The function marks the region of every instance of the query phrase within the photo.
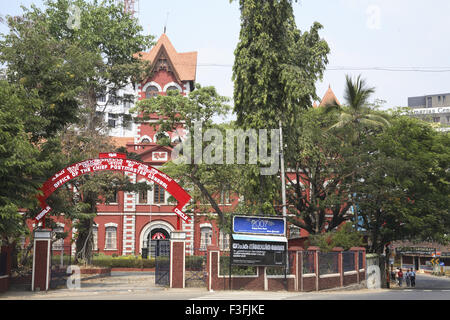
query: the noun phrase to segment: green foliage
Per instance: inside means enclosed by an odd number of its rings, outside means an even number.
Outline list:
[[[237,117],[236,126],[246,129],[279,128],[280,120],[283,127],[283,140],[286,141],[287,137],[294,136],[298,119],[302,116],[301,111],[311,107],[312,101],[318,99],[315,90],[315,83],[322,78],[325,66],[328,62],[327,57],[329,50],[327,43],[319,36],[318,32],[322,27],[319,23],[315,23],[308,32],[302,32],[296,27],[291,0],[278,1],[240,0],[241,27],[238,45],[235,50],[235,60],[233,68],[234,94],[234,111]],[[259,170],[260,165],[246,166],[245,176],[246,178],[245,189],[249,191],[245,195],[247,210],[263,214],[276,214],[281,210],[273,205],[280,203],[279,180],[275,175],[269,176],[261,176]]]
[[[22,84],[27,92],[35,92],[41,103],[29,105],[29,112],[37,116],[28,118],[27,126],[32,134],[33,141],[39,141],[42,137],[49,138],[59,130],[87,115],[92,118],[95,113],[97,96],[106,92],[112,93],[129,83],[130,78],[135,80],[141,77],[144,72],[144,63],[135,54],[146,49],[152,42],[152,37],[141,35],[142,28],[135,19],[125,13],[121,5],[117,6],[113,0],[102,1],[68,0],[47,0],[43,11],[32,4],[31,8],[23,8],[23,14],[18,17],[7,17],[9,31],[0,42],[0,62],[7,64],[6,74],[9,82]],[[79,8],[79,17],[71,16],[70,5]],[[76,28],[67,22],[75,17],[81,24]],[[92,121],[87,126],[93,127],[98,124]]]
[[[11,85],[1,79],[0,84],[0,236],[7,243],[11,243],[20,236],[26,233],[26,228],[22,214],[19,213],[19,209],[30,209],[37,205],[37,201],[35,197],[39,183],[35,180],[49,165],[49,161],[41,161],[39,158],[39,150],[36,145],[32,144],[29,139],[29,133],[26,127],[27,120],[32,116],[27,111],[27,105],[34,102],[34,96],[30,95],[28,99],[24,98],[24,90],[19,86]]]
[[[336,120],[336,114],[328,113],[322,107],[303,112],[296,125],[292,130],[294,134],[287,137],[285,156],[286,166],[292,170],[291,176],[287,176],[286,192],[289,205],[288,211],[294,215],[288,221],[306,230],[311,234],[319,234],[325,230],[331,231],[338,227],[341,223],[349,219],[347,212],[352,203],[349,196],[352,190],[351,177],[355,169],[354,159],[352,155],[352,149],[341,141],[339,137],[325,130]],[[331,215],[331,220],[325,217]]]
[[[437,132],[427,123],[420,120],[400,115],[394,115],[391,121],[392,125],[386,131],[374,138],[365,140],[365,146],[378,151],[372,153],[367,164],[367,171],[358,185],[359,193],[358,204],[363,220],[363,226],[367,231],[372,244],[370,252],[381,253],[385,244],[392,241],[406,239],[427,241],[448,242],[447,234],[450,227],[450,200],[448,196],[450,192],[450,174],[448,170],[450,161],[450,137],[448,133]]]
[[[242,276],[247,275],[251,275],[253,276],[257,274],[257,268],[253,266],[244,266],[232,265],[231,268],[231,274],[234,275]],[[228,256],[221,256],[220,259],[220,268],[219,273],[221,276],[225,276],[229,275],[230,271],[230,257]]]
[[[155,268],[155,258],[147,259],[142,259],[142,257],[138,256],[129,255],[125,256],[118,256],[114,257],[108,255],[101,254],[93,256],[91,264],[94,266],[110,268]]]
[[[205,87],[196,84],[196,90],[191,92],[188,96],[183,96],[175,92],[171,92],[166,96],[158,96],[154,98],[139,101],[134,111],[142,112],[145,119],[156,113],[161,117],[153,125],[160,135],[166,132],[177,132],[182,129],[188,130],[186,142],[180,143],[179,141],[172,143],[167,140],[158,142],[175,148],[179,155],[177,160],[166,163],[162,169],[165,173],[177,180],[183,188],[187,189],[194,200],[193,205],[187,210],[205,213],[210,213],[210,206],[206,207],[201,204],[209,203],[217,215],[221,228],[225,225],[226,217],[219,204],[219,196],[222,191],[234,191],[242,185],[234,182],[241,177],[237,172],[238,168],[234,165],[211,163],[202,158],[206,149],[212,147],[208,144],[203,142],[198,151],[195,147],[195,141],[204,137],[204,133],[209,129],[214,129],[221,133],[224,138],[226,136],[225,129],[233,127],[228,124],[213,124],[213,117],[226,115],[230,108],[228,104],[229,98],[220,96],[214,87],[209,86]],[[221,152],[223,156],[225,148],[217,141],[212,141],[217,147],[211,152],[212,156],[217,155]]]
[[[344,251],[348,250],[352,247],[359,247],[364,245],[362,233],[354,229],[351,222],[346,222],[348,223],[343,224],[339,229],[334,231],[320,234],[310,235],[308,239],[308,245],[313,246],[318,246],[322,252],[329,252],[335,247],[342,247]]]
[[[341,135],[342,139],[353,146],[358,146],[361,142],[361,136],[365,134],[369,134],[373,131],[379,131],[390,126],[386,113],[379,112],[369,103],[369,99],[376,89],[367,86],[366,80],[358,76],[355,82],[346,74],[345,96],[344,96],[346,105],[342,106],[338,105],[328,105],[324,106],[327,112],[338,110],[338,119],[329,129],[336,133]]]
[[[9,33],[2,36],[0,43],[0,62],[7,64],[6,75],[9,82],[22,87],[20,98],[26,101],[20,120],[26,131],[17,135],[18,142],[10,138],[7,143],[15,143],[14,147],[23,154],[23,160],[36,158],[36,163],[46,164],[45,168],[39,168],[30,161],[27,165],[17,164],[20,174],[11,175],[9,181],[20,184],[24,177],[30,178],[37,174],[41,175],[39,180],[27,185],[27,190],[17,188],[21,196],[29,202],[36,196],[36,187],[50,176],[70,164],[89,158],[96,158],[99,152],[108,152],[113,150],[96,116],[98,95],[108,93],[113,96],[117,90],[132,82],[138,81],[145,73],[145,64],[136,53],[143,51],[151,45],[153,37],[141,35],[142,28],[135,19],[113,0],[97,1],[73,0],[47,0],[43,10],[33,5],[29,8],[24,7],[22,16],[7,18]],[[119,190],[135,190],[149,187],[142,185],[132,186],[126,178],[117,174],[84,175],[61,188],[49,200],[54,216],[64,213],[67,218],[74,220],[74,226],[78,229],[77,250],[83,260],[89,262],[92,243],[92,225],[99,198],[108,199]],[[22,200],[21,203],[6,206],[9,215],[17,214],[17,208],[30,209],[31,205]],[[39,145],[39,150],[30,155],[33,148],[24,145],[29,141]],[[33,216],[38,208],[32,208],[27,214]],[[14,217],[8,217],[7,221],[14,223]],[[76,128],[69,126],[76,123]]]
[[[315,82],[322,77],[325,67],[329,50],[327,43],[319,37],[318,32],[322,27],[319,23],[315,23],[309,32],[302,33],[297,29],[293,15],[292,2],[288,0],[276,1],[240,0],[241,28],[239,42],[235,50],[235,62],[233,67],[234,93],[234,111],[236,112],[238,125],[248,128],[277,128],[279,119],[286,125],[292,119],[297,117],[300,110],[311,106],[313,100],[317,99],[315,92]]]

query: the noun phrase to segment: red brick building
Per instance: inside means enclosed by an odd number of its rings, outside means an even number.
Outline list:
[[[158,241],[148,242],[152,240],[168,240],[172,231],[177,230],[177,216],[172,210],[176,204],[168,201],[170,195],[161,187],[136,174],[126,173],[133,182],[146,181],[153,186],[153,190],[146,192],[134,193],[119,191],[114,200],[108,204],[100,204],[97,208],[98,213],[95,219],[94,238],[94,252],[102,253],[108,255],[139,255],[147,248],[150,254],[164,254],[158,246]],[[148,52],[142,52],[142,58],[151,62],[150,76],[141,83],[136,85],[137,90],[134,95],[140,100],[158,95],[166,95],[169,90],[177,90],[183,95],[187,95],[193,90],[196,77],[197,52],[178,53],[167,36],[163,34],[152,49]],[[171,148],[157,145],[156,130],[147,122],[138,125],[133,137],[112,137],[116,146],[125,146],[127,151],[139,154],[143,162],[153,167],[158,168],[171,159]],[[205,216],[199,215],[188,223],[181,222],[181,229],[187,233],[186,246],[186,251],[191,254],[206,250],[207,245],[214,244],[224,248],[228,247],[228,236],[223,236],[213,222],[207,220]],[[59,228],[55,231],[63,231],[68,232],[68,238],[53,243],[53,248],[56,252],[64,246],[64,251],[74,250],[74,245],[70,243],[76,230],[72,229],[71,222],[58,217]],[[181,125],[176,132],[166,132],[172,140],[185,136],[186,132]],[[224,202],[221,206],[231,208],[231,200],[223,196]],[[154,114],[150,118],[149,123],[154,119],[158,119],[158,115]]]
[[[169,194],[160,186],[147,181],[144,177],[134,174],[126,173],[133,182],[146,181],[153,186],[153,190],[146,192],[135,193],[119,191],[111,203],[98,205],[94,231],[94,252],[110,255],[140,255],[147,249],[151,256],[163,254],[157,240],[168,240],[172,231],[177,229],[177,215],[172,211],[176,204],[169,202]],[[166,34],[162,34],[154,47],[148,52],[142,52],[142,58],[151,62],[149,77],[142,82],[135,85],[136,91],[134,95],[140,100],[158,95],[166,95],[169,90],[177,90],[183,95],[187,95],[193,90],[196,77],[197,52],[188,52],[180,53],[176,51]],[[125,146],[128,152],[139,153],[143,162],[158,169],[165,163],[171,160],[171,148],[157,145],[156,130],[148,123],[158,119],[158,114],[152,114],[149,122],[138,124],[133,136],[112,137],[116,146]],[[187,223],[181,222],[181,230],[187,232],[186,251],[191,254],[198,254],[206,251],[207,246],[211,244],[217,246],[222,250],[228,250],[229,236],[222,233],[216,226],[214,221],[208,220],[206,215],[197,214]],[[53,243],[53,249],[57,251],[64,246],[65,253],[74,252],[72,241],[75,231],[70,222],[62,218],[58,218],[59,229],[55,230],[68,232],[68,238]],[[231,212],[239,200],[224,194],[220,198],[219,205],[224,212]],[[292,244],[301,244],[308,234],[304,229],[292,228],[290,234]],[[333,102],[339,103],[330,87],[321,102],[320,106]],[[172,141],[186,135],[184,128],[180,125],[176,132],[166,132]]]

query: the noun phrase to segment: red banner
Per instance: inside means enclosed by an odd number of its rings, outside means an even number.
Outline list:
[[[117,171],[128,172],[140,175],[156,183],[162,187],[174,197],[179,202],[173,210],[183,221],[187,222],[191,219],[182,210],[185,205],[190,201],[191,197],[178,183],[164,173],[150,166],[138,161],[123,158],[122,154],[114,153],[101,153],[99,159],[91,159],[76,163],[61,170],[45,182],[41,188],[43,195],[38,196],[42,210],[34,219],[38,222],[44,218],[47,213],[51,211],[51,207],[46,204],[46,199],[55,191],[60,187],[72,179],[84,174],[103,171]],[[104,157],[107,155],[111,156],[108,158]]]

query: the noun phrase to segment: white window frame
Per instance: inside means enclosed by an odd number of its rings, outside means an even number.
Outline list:
[[[109,224],[105,224],[105,249],[103,250],[117,250],[117,241],[118,225],[114,223],[107,223]],[[111,239],[114,241],[111,241],[112,245],[112,247],[108,247],[108,231],[112,229],[114,229],[115,233],[115,238]]]

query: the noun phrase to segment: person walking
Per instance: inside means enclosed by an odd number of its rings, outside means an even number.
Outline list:
[[[397,275],[399,287],[402,287],[403,277],[403,273],[401,268],[400,268],[398,273]]]
[[[407,287],[410,287],[411,286],[410,275],[411,269],[408,269],[405,275],[405,279]]]
[[[415,269],[411,269],[410,276],[411,287],[415,287],[415,282],[416,274],[414,270]]]

